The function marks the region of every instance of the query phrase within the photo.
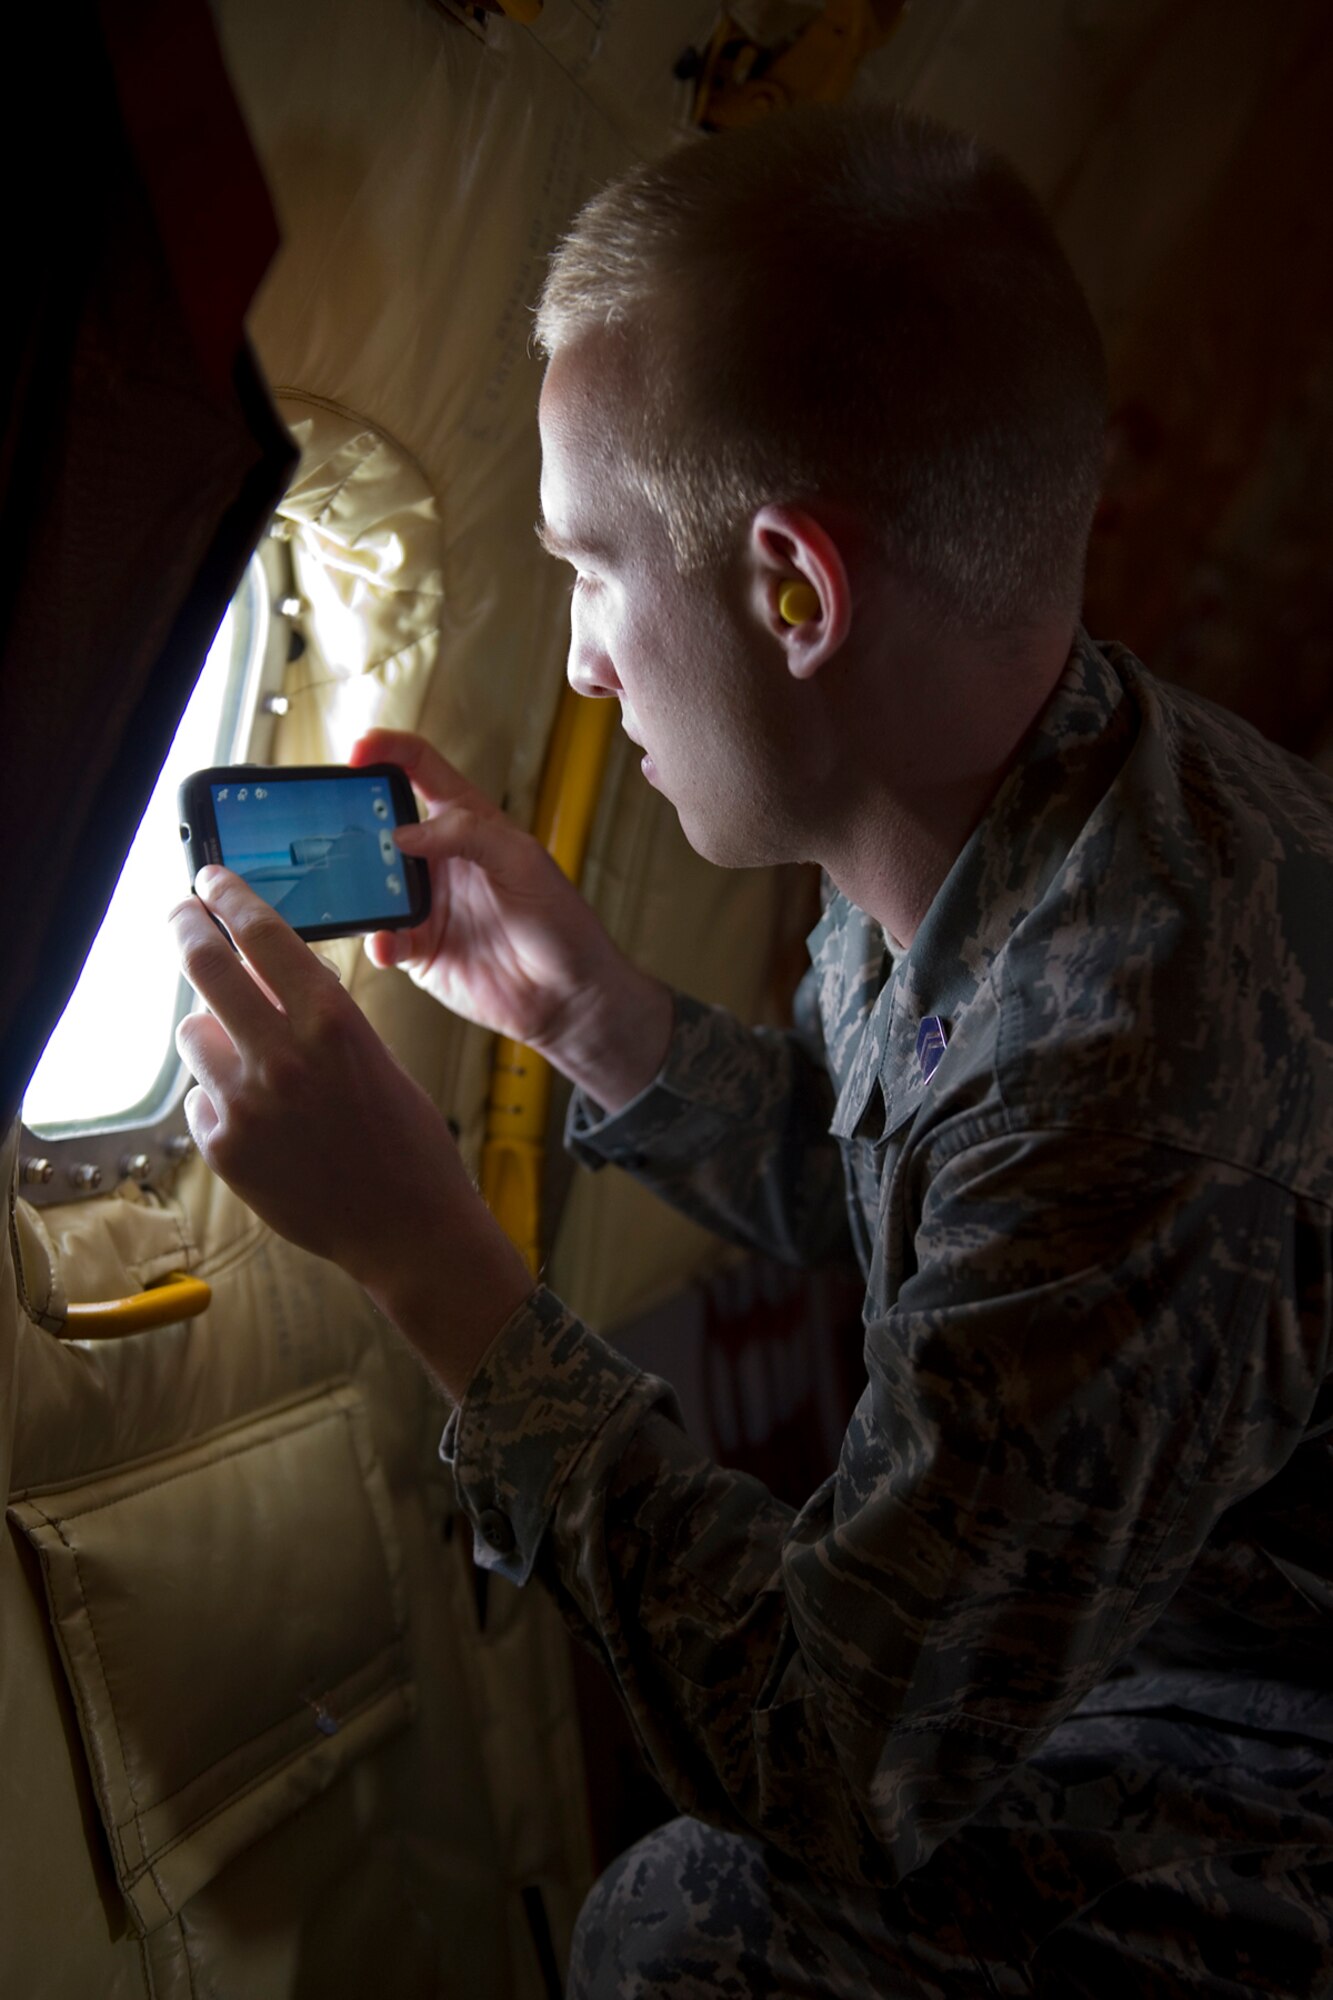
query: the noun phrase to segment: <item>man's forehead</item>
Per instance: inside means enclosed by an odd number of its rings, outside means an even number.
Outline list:
[[[589,338],[557,351],[549,363],[543,385],[539,414],[542,446],[541,513],[537,526],[538,537],[551,553],[562,556],[606,554],[608,533],[633,499],[633,483],[627,476],[626,436],[628,409],[623,366],[606,367],[606,341]]]
[[[580,350],[560,350],[551,360],[544,379],[538,415],[545,451],[553,447],[576,454],[581,461],[615,461],[623,457],[623,443],[628,417],[627,396],[616,376],[598,372],[591,357]]]

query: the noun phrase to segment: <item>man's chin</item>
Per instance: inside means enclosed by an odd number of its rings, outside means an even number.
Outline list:
[[[769,866],[775,858],[771,853],[761,850],[760,843],[745,839],[741,830],[734,823],[720,826],[696,810],[676,806],[677,816],[686,841],[699,856],[715,866],[732,869]]]

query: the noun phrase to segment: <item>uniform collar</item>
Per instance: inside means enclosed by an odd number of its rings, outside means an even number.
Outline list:
[[[1061,679],[927,912],[910,949],[895,961],[880,926],[836,891],[808,943],[818,980],[828,1062],[837,1098],[831,1131],[844,1139],[880,1123],[872,1098],[877,1086],[883,1101],[883,1138],[914,1114],[929,1085],[916,1056],[922,1020],[938,1016],[950,1035],[1015,930],[1040,902],[1086,821],[1118,770],[1136,731],[1135,715],[1113,666],[1080,628]],[[947,1073],[947,1048],[935,1077]]]

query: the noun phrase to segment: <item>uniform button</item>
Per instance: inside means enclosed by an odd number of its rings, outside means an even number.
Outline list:
[[[510,1553],[515,1548],[516,1538],[512,1523],[504,1512],[497,1508],[486,1508],[480,1512],[477,1518],[477,1526],[485,1542],[496,1554],[503,1555]]]

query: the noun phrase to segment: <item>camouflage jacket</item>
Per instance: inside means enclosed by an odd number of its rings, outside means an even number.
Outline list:
[[[576,1098],[569,1139],[585,1161],[615,1161],[732,1237],[793,1259],[834,1256],[850,1238],[865,1271],[865,1386],[833,1476],[798,1513],[702,1456],[678,1428],[669,1389],[635,1370],[543,1289],[502,1330],[445,1434],[481,1559],[521,1581],[536,1570],[611,1666],[645,1748],[683,1810],[756,1830],[830,1878],[897,1884],[962,1827],[1004,1820],[1033,1870],[1085,1901],[1108,1881],[1214,1848],[1330,1856],[1333,1798],[1327,1779],[1239,1784],[1195,1807],[1089,1775],[1051,1791],[1049,1749],[1108,1727],[1152,1770],[1153,1717],[1201,1717],[1236,1741],[1299,1743],[1298,1773],[1323,1772],[1333,1737],[1333,1388],[1330,1372],[1333,1155],[1333,787],[1217,710],[1160,686],[1127,654],[1079,638],[1063,678],[911,944],[895,963],[876,924],[835,895],[815,931],[794,1033],[749,1032],[725,1014],[682,999],[674,1041],[657,1081],[614,1118]]]

